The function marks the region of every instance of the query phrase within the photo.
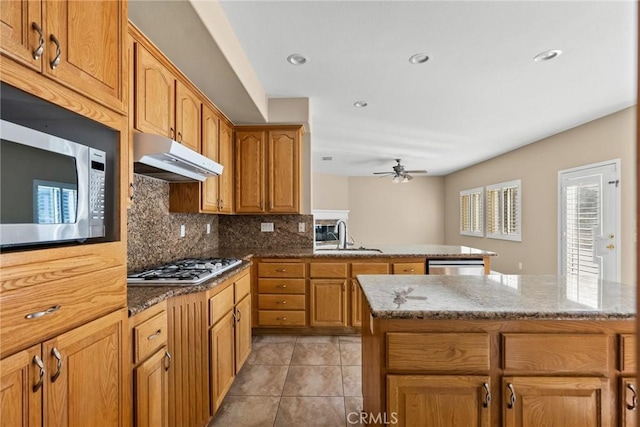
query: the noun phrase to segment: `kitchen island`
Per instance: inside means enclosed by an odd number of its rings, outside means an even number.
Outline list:
[[[380,425],[396,420],[399,426],[527,426],[550,425],[575,426],[632,425],[636,405],[635,372],[635,286],[584,278],[569,280],[563,277],[538,275],[526,276],[495,275],[487,276],[429,276],[357,275],[364,297],[362,311],[363,397],[364,411],[371,425]]]

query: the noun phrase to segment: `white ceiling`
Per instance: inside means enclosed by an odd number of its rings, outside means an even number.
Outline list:
[[[497,2],[421,1],[219,1],[268,98],[309,97],[312,128],[312,159],[314,172],[366,176],[375,171],[390,169],[400,157],[407,169],[427,169],[430,175],[443,175],[636,104],[637,42],[636,1],[501,1]],[[235,122],[259,121],[260,114],[241,83],[228,77],[232,67],[223,67],[224,75],[217,75],[212,67],[220,61],[203,46],[190,47],[210,23],[205,13],[195,14],[187,2],[144,2],[138,0],[130,2],[130,18]],[[550,49],[561,49],[563,54],[551,62],[533,62],[534,55]],[[291,66],[285,59],[294,52],[310,58],[304,66]],[[428,54],[431,60],[421,65],[410,65],[408,58],[419,51]],[[370,105],[357,110],[352,104],[361,99]],[[177,31],[166,31],[170,21]],[[332,156],[332,161],[321,161],[321,156]],[[230,87],[238,87],[235,99]],[[199,15],[204,23],[191,20]],[[200,56],[188,55],[194,49]]]

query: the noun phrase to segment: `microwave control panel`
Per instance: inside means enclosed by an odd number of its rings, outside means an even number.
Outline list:
[[[89,153],[89,164],[90,168],[89,175],[89,201],[90,223],[90,230],[89,237],[101,237],[105,235],[105,193],[106,153],[100,150],[90,148]]]

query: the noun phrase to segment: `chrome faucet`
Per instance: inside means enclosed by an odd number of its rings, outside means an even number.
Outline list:
[[[334,228],[334,233],[338,233],[338,249],[347,249],[347,223],[343,220],[338,220]]]

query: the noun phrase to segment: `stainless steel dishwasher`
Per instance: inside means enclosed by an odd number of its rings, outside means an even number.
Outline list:
[[[484,275],[484,261],[480,259],[459,259],[453,260],[443,259],[435,260],[437,259],[427,260],[427,270],[428,274],[441,275]]]

